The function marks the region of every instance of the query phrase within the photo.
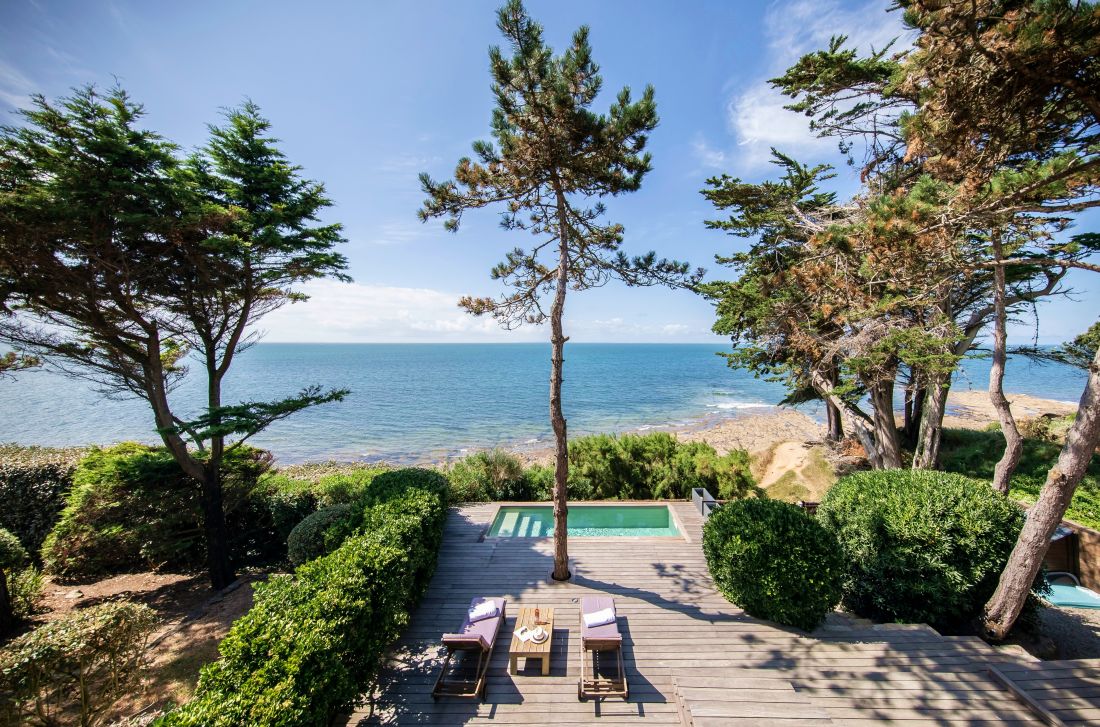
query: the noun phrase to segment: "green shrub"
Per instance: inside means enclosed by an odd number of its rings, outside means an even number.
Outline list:
[[[7,571],[15,569],[22,565],[27,559],[27,553],[17,537],[6,529],[0,528],[0,571]]]
[[[1004,452],[1004,439],[1000,432],[985,432],[956,429],[944,430],[941,448],[941,465],[944,470],[987,481],[992,479],[995,466]],[[1049,471],[1054,466],[1062,445],[1052,442],[1025,438],[1020,461],[1011,482],[1010,498],[1029,504],[1034,503]],[[1078,487],[1067,511],[1066,518],[1093,528],[1100,528],[1100,453],[1093,457],[1084,477]]]
[[[845,606],[859,615],[882,621],[921,622],[949,628],[973,618],[992,594],[1022,526],[1024,513],[1010,500],[992,490],[988,483],[944,472],[902,470],[856,473],[843,478],[826,494],[817,512],[818,519],[838,539],[848,565],[843,598]]]
[[[89,725],[102,723],[107,708],[138,685],[145,662],[145,644],[156,625],[155,613],[145,605],[117,601],[83,609],[49,622],[15,639],[0,650],[0,708],[5,724],[75,724]]]
[[[12,612],[16,619],[25,620],[36,613],[44,584],[44,580],[41,571],[33,565],[22,569],[11,571],[8,580],[8,590]]]
[[[656,432],[644,435],[595,435],[572,440],[569,445],[570,474],[569,485],[571,496],[577,499],[682,499],[689,496],[692,488],[704,487],[722,499],[735,499],[756,492],[756,485],[750,471],[750,461],[746,452],[736,451],[720,457],[710,445],[702,442],[682,443],[668,433]]]
[[[64,505],[65,496],[72,486],[72,478],[76,465],[86,450],[80,449],[54,449],[13,445],[0,445],[0,502],[4,503],[0,511],[0,526],[15,534],[29,554],[36,558],[44,540],[53,527]]]
[[[287,540],[287,553],[290,561],[295,567],[327,553],[325,546],[325,533],[331,526],[348,518],[353,511],[352,505],[346,503],[327,506],[313,513],[301,521],[290,533]]]
[[[492,501],[521,501],[535,499],[536,488],[525,472],[523,464],[516,456],[501,449],[478,452],[457,461],[447,474],[451,484],[451,498],[457,502]]]
[[[810,631],[817,627],[839,602],[845,566],[836,539],[800,507],[776,500],[754,498],[730,502],[718,508],[706,521],[703,536],[703,550],[714,581],[725,597],[751,615]]]
[[[445,479],[435,472],[410,468],[377,476],[356,504],[355,523],[347,539],[334,552],[301,565],[293,576],[276,576],[257,587],[254,607],[236,622],[220,646],[221,659],[203,668],[193,700],[162,718],[159,725],[216,727],[247,724],[261,727],[328,725],[336,713],[354,703],[377,672],[386,649],[408,621],[410,611],[429,581],[440,546],[445,516]]]
[[[64,580],[85,579],[137,569],[196,566],[204,562],[205,551],[198,483],[186,476],[166,449],[126,442],[107,449],[93,448],[77,467],[62,515],[43,545],[42,555],[46,570]],[[258,548],[270,548],[272,528],[266,508],[251,501],[258,479],[269,466],[271,456],[261,450],[244,447],[227,452],[223,464],[223,488],[234,560],[243,560]]]
[[[555,470],[553,466],[542,465],[537,463],[529,466],[525,472],[525,476],[529,483],[531,500],[544,501],[551,499],[555,481]]]
[[[16,611],[11,592],[11,580],[14,574],[27,559],[27,554],[17,537],[5,529],[0,529],[0,636],[6,634],[19,616]]]

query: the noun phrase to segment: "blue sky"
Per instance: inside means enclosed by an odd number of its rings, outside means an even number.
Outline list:
[[[187,148],[201,144],[220,109],[250,98],[262,106],[289,157],[326,186],[336,204],[326,216],[345,225],[353,285],[322,282],[307,286],[313,300],[273,313],[262,323],[271,341],[519,341],[547,339],[542,327],[503,332],[491,320],[468,317],[454,305],[460,295],[498,293],[487,272],[505,250],[530,240],[498,229],[495,212],[468,214],[458,235],[446,234],[438,223],[420,224],[414,215],[422,199],[417,180],[419,171],[446,178],[474,139],[487,138],[491,104],[486,49],[499,41],[492,2],[71,2],[6,0],[0,8],[0,114],[8,116],[36,91],[53,98],[82,83],[112,84],[115,77],[147,110],[146,124]],[[724,275],[712,258],[745,243],[702,227],[711,211],[699,193],[707,177],[722,172],[757,180],[769,175],[768,148],[774,146],[807,160],[836,161],[834,143],[812,137],[801,117],[781,109],[783,101],[765,81],[836,33],[848,33],[863,49],[903,33],[897,13],[885,13],[886,0],[846,3],[835,0],[781,0],[774,3],[528,0],[528,9],[544,24],[550,44],[563,48],[577,25],[586,24],[605,80],[601,109],[621,86],[655,85],[661,123],[651,138],[654,168],[638,193],[607,201],[610,218],[625,224],[627,252],[650,251],[708,267],[713,278]],[[719,341],[709,331],[713,316],[710,305],[685,291],[630,289],[614,284],[568,297],[566,327],[574,341]],[[1076,273],[1070,283],[1081,292],[1075,301],[1059,300],[1041,308],[1043,342],[1065,341],[1091,324],[1100,306],[1096,274]],[[842,166],[838,189],[855,190],[854,173]],[[1014,340],[1031,339],[1032,325],[1014,329]],[[1078,229],[1095,229],[1100,215],[1091,214]]]

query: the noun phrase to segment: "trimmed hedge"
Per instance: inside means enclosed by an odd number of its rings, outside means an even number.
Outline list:
[[[292,565],[298,566],[308,561],[326,554],[325,541],[325,533],[332,526],[348,518],[353,511],[352,504],[336,504],[316,511],[301,521],[290,533],[287,540],[287,555]]]
[[[843,604],[858,615],[882,621],[921,622],[948,629],[974,618],[994,591],[1025,519],[1018,505],[992,489],[986,482],[944,472],[901,470],[856,473],[841,479],[826,495],[817,512],[818,519],[839,540],[847,566]]]
[[[255,725],[262,727],[328,725],[335,714],[353,704],[378,671],[384,651],[408,621],[410,611],[430,580],[442,538],[445,515],[446,479],[432,470],[410,469],[379,474],[355,504],[349,536],[334,552],[300,566],[293,576],[275,576],[257,587],[254,607],[236,622],[220,646],[221,659],[203,668],[193,700],[159,720],[158,725],[220,727]]]
[[[571,497],[578,499],[681,499],[689,497],[692,488],[705,487],[720,499],[734,499],[757,493],[756,484],[750,470],[750,458],[746,451],[736,450],[720,457],[711,445],[701,442],[681,442],[667,432],[655,432],[644,435],[596,435],[579,438],[569,442],[570,475],[569,488]]]
[[[703,534],[703,550],[712,576],[723,595],[750,615],[811,631],[840,603],[845,565],[836,539],[800,507],[776,500],[753,498],[728,503],[718,508],[706,521]]]
[[[4,503],[0,511],[0,526],[14,534],[35,559],[43,542],[54,526],[64,505],[65,496],[72,487],[73,472],[86,450],[77,448],[57,449],[11,445],[0,445],[0,502]]]
[[[181,470],[167,449],[129,442],[104,449],[94,447],[78,464],[73,477],[74,484],[58,521],[43,545],[42,556],[47,572],[70,581],[141,569],[180,568],[200,566],[205,557],[199,486]],[[265,507],[250,500],[260,477],[270,465],[270,455],[261,450],[243,447],[227,453],[223,462],[223,486],[233,557],[240,562],[259,549],[271,548],[274,529]],[[278,551],[285,540],[275,541]]]

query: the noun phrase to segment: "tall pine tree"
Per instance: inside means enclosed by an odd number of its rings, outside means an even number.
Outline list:
[[[489,50],[495,100],[491,132],[496,143],[481,141],[474,143],[475,161],[465,157],[458,162],[454,180],[437,182],[424,173],[420,178],[427,198],[419,214],[422,221],[444,216],[446,229],[457,231],[464,211],[494,205],[503,205],[502,224],[506,229],[529,232],[539,239],[528,249],[514,248],[491,273],[512,290],[498,299],[465,297],[459,304],[474,315],[491,314],[507,328],[525,323],[540,324],[549,320],[551,328],[550,418],[555,437],[555,579],[569,578],[566,535],[568,458],[566,421],[562,408],[562,372],[566,339],[562,323],[567,289],[584,290],[617,278],[629,285],[680,285],[695,282],[685,263],[658,259],[654,253],[631,259],[621,252],[623,226],[603,221],[604,206],[592,199],[636,191],[652,165],[644,147],[658,120],[652,86],[635,102],[628,88],[623,88],[605,116],[589,110],[601,90],[601,78],[591,56],[587,27],[578,28],[568,49],[558,57],[544,41],[541,26],[530,18],[519,0],[512,0],[498,11],[498,27],[512,49],[509,58],[497,46]],[[547,312],[542,299],[552,292],[552,302]]]

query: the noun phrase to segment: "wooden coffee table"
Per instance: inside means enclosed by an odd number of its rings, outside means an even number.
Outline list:
[[[534,607],[525,607],[520,609],[513,631],[513,636],[509,650],[510,660],[510,674],[517,674],[517,662],[519,658],[538,658],[542,660],[542,675],[546,676],[550,674],[550,658],[553,633],[554,608],[539,606],[539,623],[535,622]],[[530,640],[523,642],[514,634],[523,626],[527,626],[529,630],[541,625],[551,636],[541,643],[535,643]]]

